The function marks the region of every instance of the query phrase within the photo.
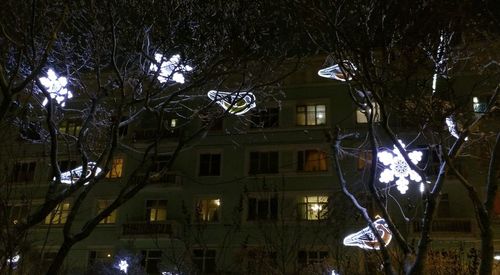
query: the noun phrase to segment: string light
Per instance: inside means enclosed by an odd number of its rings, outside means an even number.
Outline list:
[[[256,107],[256,98],[254,94],[250,92],[237,92],[233,93],[210,90],[207,94],[208,97],[230,113],[236,115],[242,115],[246,113],[251,109]]]

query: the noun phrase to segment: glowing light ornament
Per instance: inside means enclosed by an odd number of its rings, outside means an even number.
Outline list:
[[[126,260],[120,260],[120,261],[117,266],[119,270],[124,272],[125,273],[129,272],[128,271],[129,264],[128,263]]]
[[[343,243],[346,246],[356,246],[363,249],[370,250],[379,250],[381,246],[377,239],[369,227],[368,226],[355,233],[349,235],[344,238]],[[385,246],[388,246],[392,239],[392,233],[389,229],[385,219],[381,218],[377,216],[377,220],[373,221],[373,225],[379,234],[381,238],[384,242]]]
[[[61,173],[61,183],[68,184],[72,184],[79,180],[82,176],[83,168],[84,167],[80,166],[74,169]],[[87,169],[86,173],[85,178],[88,178],[91,174],[95,167],[95,174],[96,176],[102,172],[102,168],[96,167],[96,162],[89,162],[87,165]],[[57,179],[54,176],[53,180]],[[86,186],[89,183],[85,183]]]
[[[246,113],[251,109],[256,107],[256,98],[254,94],[250,92],[237,92],[233,93],[210,90],[207,94],[208,97],[230,113],[236,115],[242,115]]]
[[[340,273],[338,273],[334,270],[332,270],[331,273],[331,275],[340,275]]]
[[[379,181],[383,183],[389,183],[393,181],[397,178],[396,182],[397,188],[401,194],[405,194],[408,189],[409,182],[408,178],[416,183],[420,183],[422,179],[418,173],[412,170],[399,151],[395,145],[392,151],[383,151],[378,154],[378,159],[383,165],[388,166],[380,173]],[[413,151],[408,153],[408,155],[413,164],[418,164],[422,159],[423,153],[420,151]],[[401,140],[397,140],[404,149],[405,147],[404,142],[403,144]]]
[[[357,69],[350,61],[346,60],[345,60],[340,64],[335,64],[329,67],[322,69],[318,70],[318,75],[322,77],[336,80],[343,81],[352,80],[352,76],[354,76],[354,71],[358,70]]]
[[[151,63],[149,70],[156,73],[158,70],[158,64],[160,64],[160,70],[158,74],[157,78],[160,83],[164,83],[170,81],[171,81],[183,84],[185,80],[183,73],[191,71],[194,69],[188,65],[181,65],[180,55],[178,54],[172,56],[167,61],[161,53],[155,54],[155,59],[156,63]]]
[[[68,82],[66,77],[58,77],[56,73],[51,68],[47,72],[47,77],[40,77],[39,79],[42,85],[46,88],[49,93],[51,98],[57,100],[55,101],[63,107],[65,106],[65,101],[73,97],[72,92],[67,89],[66,86]],[[42,103],[43,107],[48,103],[48,99],[46,97]]]
[[[457,139],[459,138],[459,135],[457,131],[457,126],[452,117],[450,116],[448,117],[446,117],[445,120],[446,124],[451,135]],[[468,139],[468,137],[464,137],[466,138],[463,140],[467,141]]]
[[[16,268],[18,263],[20,259],[20,255],[18,254],[17,254],[12,257],[7,259],[7,264],[13,269],[15,269]]]

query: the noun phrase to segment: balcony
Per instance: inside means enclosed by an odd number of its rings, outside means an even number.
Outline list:
[[[177,172],[171,171],[173,172],[169,172],[161,177],[155,178],[154,177],[150,178],[150,182],[148,183],[147,187],[151,187],[172,188],[176,188],[174,187],[180,188],[182,185],[182,176]],[[135,182],[139,182],[144,181],[146,180],[146,176],[142,174],[136,176],[131,179]]]
[[[159,235],[167,235],[172,238],[178,235],[179,229],[179,225],[176,221],[171,221],[157,222],[153,223],[145,221],[141,221],[137,222],[133,222],[125,223],[122,226],[123,229],[122,234],[124,236],[132,236],[136,237],[141,236],[157,237]]]
[[[134,131],[132,138],[134,142],[145,142],[153,140],[157,138],[158,138],[157,131],[156,127],[155,129],[142,129]],[[172,138],[179,137],[179,130],[177,129],[170,129],[172,130],[164,131],[162,134],[161,138]]]
[[[473,227],[472,223],[470,219],[437,219],[432,222],[431,232],[438,234],[463,234],[467,235],[473,233]],[[414,221],[412,228],[413,233],[420,233],[422,229],[422,225],[420,221]]]

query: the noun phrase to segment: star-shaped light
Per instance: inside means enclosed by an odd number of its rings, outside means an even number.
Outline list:
[[[354,75],[354,73],[357,69],[350,61],[346,60],[339,64],[335,64],[329,67],[322,69],[318,70],[318,75],[322,77],[336,80],[343,81],[351,80]]]
[[[235,93],[223,92],[214,90],[210,90],[207,95],[210,99],[215,101],[219,105],[230,113],[236,115],[242,115],[246,113],[251,109],[256,107],[256,98],[254,94],[250,92],[233,92]]]
[[[47,77],[40,77],[39,79],[42,85],[46,88],[49,93],[51,98],[57,100],[55,101],[63,107],[65,106],[65,101],[73,97],[72,92],[67,89],[66,86],[68,83],[67,77],[60,77],[51,69],[47,70]],[[46,97],[42,103],[44,107],[48,103],[48,99]]]
[[[412,170],[399,151],[395,145],[392,151],[383,151],[378,154],[378,159],[386,168],[380,173],[379,181],[383,183],[389,183],[397,179],[396,182],[397,188],[401,194],[405,194],[408,189],[409,181],[408,179],[417,183],[421,182],[422,179],[418,173]],[[417,164],[422,160],[423,153],[420,151],[412,151],[407,154],[412,162],[412,163]],[[398,141],[404,149],[406,145],[400,140]]]
[[[155,59],[156,63],[151,63],[149,70],[155,73],[158,71],[158,63],[160,66],[160,70],[158,74],[157,78],[160,83],[164,83],[170,81],[172,81],[183,84],[185,80],[183,72],[188,72],[193,70],[192,66],[186,65],[181,65],[180,55],[177,54],[172,56],[167,60],[159,53],[155,53]]]
[[[129,265],[126,260],[120,260],[119,265],[118,263],[119,270],[124,272],[125,273],[129,272],[128,271],[128,267]]]

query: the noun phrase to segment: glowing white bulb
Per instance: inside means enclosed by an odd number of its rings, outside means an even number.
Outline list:
[[[447,123],[449,133],[454,137],[457,139],[459,138],[459,135],[457,131],[457,126],[452,117],[446,117],[445,120],[446,125]],[[464,140],[466,141],[468,140],[468,136],[467,138],[466,136]]]
[[[478,97],[473,97],[473,103],[479,103],[479,101]]]
[[[18,263],[20,259],[20,255],[18,254],[12,257],[7,259],[7,263],[11,264],[15,264]]]
[[[494,258],[494,260],[500,261],[500,255],[495,255]]]
[[[194,69],[188,65],[182,65],[181,62],[180,55],[176,54],[176,55],[171,56],[169,60],[166,60],[162,54],[156,52],[155,57],[156,63],[151,63],[149,70],[154,73],[157,73],[158,69],[158,64],[160,64],[160,67],[157,78],[160,83],[164,83],[170,81],[171,81],[183,84],[185,80],[183,73],[191,71]]]
[[[47,72],[47,77],[39,77],[40,82],[46,89],[49,94],[50,94],[50,98],[55,99],[57,103],[64,107],[66,99],[71,99],[73,96],[72,92],[65,88],[68,83],[67,77],[58,77],[56,73],[51,68]],[[42,103],[44,107],[48,102],[48,98],[45,98]]]

